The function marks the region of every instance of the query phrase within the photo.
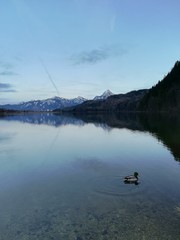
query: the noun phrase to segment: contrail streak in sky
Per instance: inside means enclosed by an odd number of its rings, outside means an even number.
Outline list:
[[[31,12],[31,8],[30,10],[28,6],[23,0],[19,1],[15,0],[12,0],[17,11],[18,12],[20,12],[19,16],[22,21],[26,20],[26,22],[25,22],[28,27],[26,28],[28,29],[27,33],[32,39],[37,40],[33,37],[37,34],[34,34],[34,32],[31,26],[30,24],[29,26],[29,21],[27,21],[27,19],[31,21],[33,21],[33,23],[38,23],[35,25],[39,26],[39,22],[37,20],[33,15]],[[39,56],[39,60],[46,73],[47,74],[49,79],[52,84],[58,95],[58,96],[60,95],[57,87],[53,80],[53,79],[47,68],[45,64]],[[35,45],[35,40],[34,43]]]
[[[53,80],[53,79],[48,70],[46,66],[42,60],[43,59],[39,58],[40,62],[48,76],[49,79],[56,91],[58,96],[60,95],[59,91],[56,85]]]

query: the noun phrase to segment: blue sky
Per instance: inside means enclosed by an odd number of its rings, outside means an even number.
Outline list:
[[[176,61],[180,59],[180,32],[179,28],[180,18],[179,10],[180,6],[179,0],[154,0],[148,1],[138,0],[36,0],[0,0],[0,7],[0,100],[0,104],[18,102],[36,99],[43,99],[55,96],[71,98],[79,96],[90,98],[100,94],[108,88],[115,93],[124,93],[136,89],[149,88],[164,77],[173,66]]]

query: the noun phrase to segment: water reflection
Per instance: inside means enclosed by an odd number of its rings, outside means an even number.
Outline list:
[[[124,181],[124,184],[130,184],[139,185],[141,183],[137,182],[130,182]]]
[[[180,161],[180,118],[178,115],[174,115],[170,114],[169,115],[161,114],[156,114],[152,115],[141,115],[140,118],[141,124],[146,127],[147,130],[151,133],[169,149],[173,155],[175,159],[175,160]]]
[[[179,201],[180,197],[179,186],[180,180],[178,164],[173,159],[169,151],[159,144],[157,139],[165,144],[174,152],[174,137],[178,143],[179,129],[179,120],[172,119],[174,127],[168,126],[172,120],[167,117],[132,114],[81,116],[73,116],[46,114],[24,114],[16,116],[7,116],[0,119],[0,143],[3,150],[0,154],[0,210],[1,214],[0,223],[0,240],[25,240],[37,240],[64,239],[68,240],[117,239],[127,240],[132,239],[144,239],[148,240],[155,239],[179,239],[180,234],[179,225],[180,208]],[[139,184],[124,184],[124,177],[135,171],[139,173]],[[10,152],[11,148],[17,151]]]
[[[180,117],[177,115],[158,114],[130,113],[120,113],[118,114],[110,114],[112,115],[107,114],[101,115],[103,114],[95,115],[81,115],[79,116],[84,122],[97,124],[109,127],[116,128],[125,128],[129,129],[133,131],[138,131],[149,132],[165,145],[171,152],[174,156],[175,160],[180,161]]]
[[[135,131],[150,132],[154,136],[168,148],[174,156],[175,160],[180,161],[180,118],[178,115],[156,114],[139,114],[131,113],[127,114],[123,113],[115,114],[100,114],[86,115],[88,114],[80,115],[61,115],[50,113],[44,114],[46,113],[36,114],[24,114],[9,116],[4,116],[2,119],[10,121],[20,121],[25,123],[38,124],[43,124],[57,127],[74,124],[80,126],[90,123],[94,124],[96,127],[100,127],[109,132],[113,128],[126,128]]]
[[[25,114],[21,113],[23,114],[1,116],[0,120],[15,121],[19,121],[21,122],[39,125],[45,124],[43,125],[48,125],[56,127],[68,125],[72,124],[75,125],[83,126],[85,124],[84,121],[79,118],[73,117],[75,116],[70,116],[62,115],[58,116],[54,114],[50,113],[27,113]]]

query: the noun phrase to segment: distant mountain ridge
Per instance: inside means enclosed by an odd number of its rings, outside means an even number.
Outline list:
[[[55,96],[57,97],[50,98],[43,100],[33,100],[16,104],[10,104],[0,105],[0,108],[3,109],[9,110],[26,111],[52,111],[56,109],[60,109],[59,110],[66,108],[72,107],[83,103],[83,102],[87,101],[87,99],[79,96],[76,98],[70,99],[59,97]],[[110,90],[106,90],[102,95],[94,97],[94,101],[99,100],[103,100],[114,94]]]
[[[147,89],[141,89],[143,90],[132,91],[125,94],[120,94],[112,95],[108,97],[104,100],[101,99],[96,101],[92,100],[86,101],[79,105],[66,109],[63,111],[79,113],[88,112],[109,112],[128,111],[134,111],[138,109],[138,106],[140,101],[148,91]]]
[[[17,104],[11,104],[1,105],[0,108],[7,109],[23,111],[51,111],[57,108],[62,109],[67,107],[71,107],[82,103],[88,99],[82,98],[84,97],[79,97],[71,99],[69,99],[58,97],[54,97],[52,98],[51,98],[43,100],[34,100]]]
[[[180,61],[177,61],[171,71],[160,81],[154,86],[150,89],[144,89],[132,91],[125,94],[114,94],[109,90],[105,91],[102,95],[94,97],[93,100],[88,100],[84,98],[80,97],[72,99],[68,99],[56,97],[44,100],[31,101],[19,104],[11,105],[9,104],[0,106],[1,109],[5,109],[25,111],[27,110],[34,111],[56,111],[77,112],[111,112],[130,111],[153,112],[167,112],[171,111],[178,112],[180,111]]]
[[[180,112],[180,61],[177,61],[171,71],[166,75],[162,81],[160,81],[154,86],[150,89],[145,89],[134,91],[124,94],[119,94],[110,96],[105,99],[101,99],[96,101],[87,101],[77,106],[76,106],[66,110],[78,113],[79,112],[115,112],[126,111],[157,112],[167,112],[171,111],[176,112]]]

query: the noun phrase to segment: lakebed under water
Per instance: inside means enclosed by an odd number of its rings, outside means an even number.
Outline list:
[[[180,166],[179,162],[180,156],[180,122],[175,118],[139,116],[87,116],[77,117],[47,114],[28,114],[15,116],[0,117],[0,240],[48,240],[52,239],[81,240],[117,240],[126,240],[133,239],[152,240],[180,239]],[[137,171],[139,174],[139,184],[124,184],[123,177]]]

